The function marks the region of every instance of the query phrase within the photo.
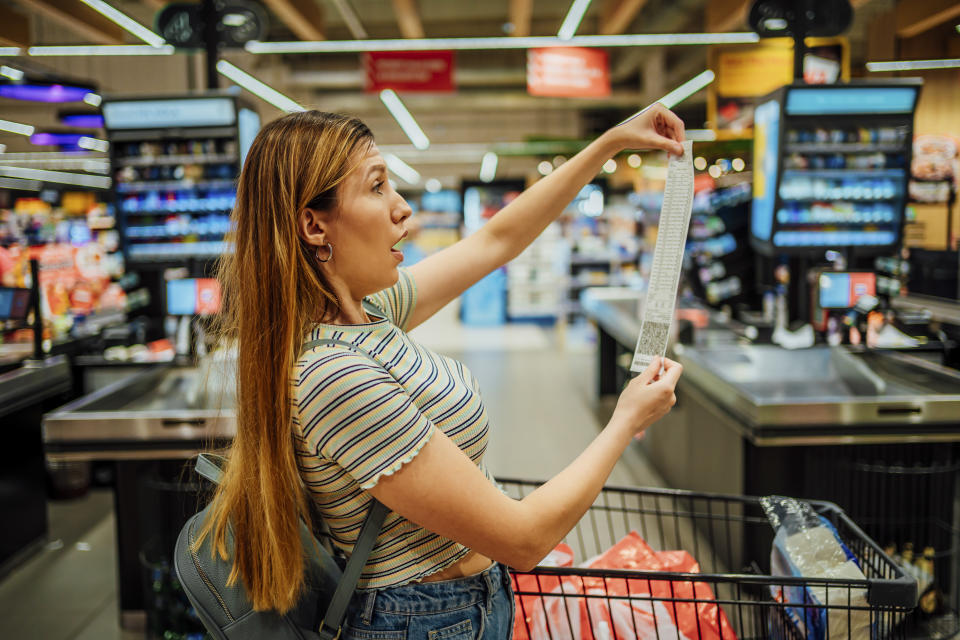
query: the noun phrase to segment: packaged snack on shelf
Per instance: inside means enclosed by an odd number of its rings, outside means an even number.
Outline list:
[[[833,525],[826,519],[816,514],[809,504],[792,498],[772,496],[760,499],[768,519],[776,532],[771,553],[771,575],[811,578],[837,578],[855,580],[866,580],[854,554],[842,541]],[[826,587],[813,584],[802,586],[771,586],[774,599],[785,604],[790,621],[801,635],[812,640],[870,637],[870,612],[868,606],[866,589],[835,589],[831,592]]]

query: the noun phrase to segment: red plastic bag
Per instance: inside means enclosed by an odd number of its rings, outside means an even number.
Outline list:
[[[540,597],[535,595],[515,595],[515,618],[513,634],[514,640],[529,640],[528,625],[532,623],[534,612],[538,610],[543,611],[543,604]],[[559,577],[553,576],[521,575],[514,576],[514,590],[520,591],[545,593],[555,591],[559,592],[560,582]],[[573,567],[574,555],[572,549],[564,543],[559,543],[538,566]]]

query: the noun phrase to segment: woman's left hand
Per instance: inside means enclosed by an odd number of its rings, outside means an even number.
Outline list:
[[[683,150],[681,144],[685,139],[685,129],[683,121],[671,111],[659,103],[655,103],[625,122],[610,129],[608,133],[616,138],[618,146],[622,149],[661,149],[675,155],[683,155]]]

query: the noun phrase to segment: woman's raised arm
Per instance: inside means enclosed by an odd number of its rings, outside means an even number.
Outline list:
[[[548,176],[540,180],[499,212],[477,232],[414,265],[410,270],[417,284],[418,299],[408,328],[417,326],[480,279],[517,256],[555,219],[585,185],[595,177],[607,159],[626,149],[661,149],[674,154],[682,154],[681,143],[684,139],[684,125],[676,115],[657,103],[631,119],[607,131]]]

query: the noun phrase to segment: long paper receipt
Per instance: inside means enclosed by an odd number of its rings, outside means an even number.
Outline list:
[[[660,215],[658,232],[643,313],[641,328],[631,368],[632,372],[642,372],[656,356],[665,357],[671,324],[673,318],[688,228],[692,209],[694,180],[692,160],[692,141],[682,142],[684,153],[681,157],[670,156],[665,191]]]

